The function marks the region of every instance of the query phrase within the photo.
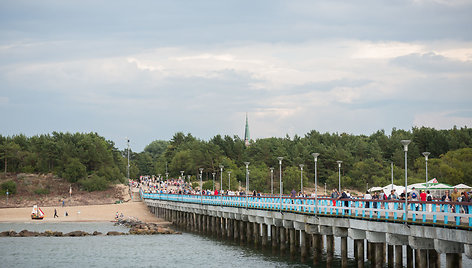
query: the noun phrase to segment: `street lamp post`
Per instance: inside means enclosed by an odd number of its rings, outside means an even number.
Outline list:
[[[408,146],[411,142],[411,140],[401,140],[402,145],[404,146],[405,164],[405,207],[404,218],[405,222],[407,221],[408,217],[408,208],[407,183],[407,158]]]
[[[127,177],[129,181],[130,178],[130,149],[129,142],[130,142],[129,138],[125,138],[127,139]]]
[[[228,190],[231,190],[230,185],[230,179],[231,181],[230,177],[231,171],[227,171],[228,175]]]
[[[223,191],[222,176],[223,176],[222,173],[223,175],[223,170],[224,166],[223,165],[219,165],[220,169],[220,187],[221,191],[220,191],[222,195]]]
[[[425,158],[426,172],[425,178],[426,182],[426,190],[428,187],[428,158],[430,154],[430,152],[424,152],[421,154],[423,154]]]
[[[213,193],[215,189],[215,177],[216,173],[214,172],[212,173],[213,179]]]
[[[203,168],[199,168],[200,174],[200,189],[201,203],[202,205],[203,199],[203,189],[202,174]]]
[[[393,171],[393,160],[391,163],[391,189],[392,191],[394,186],[393,185],[394,176]]]
[[[282,210],[282,195],[283,191],[282,174],[282,163],[283,157],[279,157],[277,158],[279,161],[279,165],[280,171],[279,169],[280,180],[279,184],[280,188],[280,197],[279,195],[280,203],[280,210]]]
[[[318,192],[317,188],[318,184],[317,179],[317,159],[320,154],[318,153],[312,153],[313,158],[314,156],[315,170],[315,213],[317,213],[317,192]]]
[[[338,189],[340,195],[341,192],[341,172],[340,174],[341,165],[342,161],[338,160],[339,161],[336,161],[338,165],[338,170],[339,182]]]
[[[199,168],[200,174],[200,190],[202,194],[203,189],[202,174],[202,170],[203,172],[204,168]]]
[[[303,196],[303,170],[304,164],[300,164],[299,167],[300,165],[301,173],[301,193]]]
[[[169,173],[167,172],[165,173],[166,177],[166,180],[168,180]]]
[[[248,208],[248,199],[249,183],[249,172],[248,167],[250,163],[251,162],[244,162],[244,163],[246,167],[246,208]]]
[[[184,172],[185,171],[180,171],[182,180],[185,181]]]
[[[273,189],[274,191],[273,186],[273,182],[274,168],[272,167],[270,167],[271,175],[271,195],[273,195]]]

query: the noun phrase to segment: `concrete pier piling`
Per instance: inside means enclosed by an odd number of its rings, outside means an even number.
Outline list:
[[[395,268],[399,268],[403,267],[403,246],[401,245],[395,245],[394,248],[395,256],[394,261],[395,265]]]
[[[283,227],[279,227],[280,233],[279,231],[280,237],[280,251],[282,254],[285,253],[286,247],[286,233],[284,228]]]
[[[326,244],[327,260],[326,258],[327,263],[331,264],[333,260],[334,254],[334,236],[332,235],[326,235]]]
[[[359,268],[363,268],[365,260],[364,259],[364,240],[362,239],[355,239],[354,242],[356,246],[356,255],[357,265]]]
[[[296,252],[296,244],[295,229],[291,228],[290,230],[289,228],[289,236],[290,250],[290,254],[291,256],[295,256]]]
[[[275,225],[271,225],[270,227],[271,233],[271,243],[272,249],[276,250],[277,248],[278,238],[277,231],[277,227]]]
[[[321,258],[322,248],[322,235],[318,234],[314,234],[312,235],[313,245],[313,262],[315,265],[318,264]]]
[[[239,241],[239,228],[240,224],[238,220],[234,219],[233,222],[232,227],[233,225],[233,238],[235,241]]]
[[[263,248],[266,248],[268,243],[268,229],[266,224],[260,224],[262,225],[261,227],[262,233],[262,237],[261,235],[262,239],[261,244]]]
[[[345,237],[341,237],[341,262],[342,262],[341,266],[344,268],[348,267],[347,266],[348,256],[348,249],[347,240],[347,236]]]
[[[413,249],[409,246],[407,246],[407,268],[413,268],[414,259],[413,254]]]
[[[306,232],[302,230],[301,232],[300,230],[300,251],[301,257],[302,259],[306,259],[307,255],[307,241]]]

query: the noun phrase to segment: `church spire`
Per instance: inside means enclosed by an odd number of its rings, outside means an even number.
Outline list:
[[[246,119],[245,132],[244,139],[245,145],[246,147],[250,145],[250,136],[249,132],[248,117],[247,112],[246,115]]]

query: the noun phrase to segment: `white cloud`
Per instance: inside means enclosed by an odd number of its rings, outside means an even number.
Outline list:
[[[394,59],[410,59],[412,55],[437,55],[444,60],[434,62],[442,68],[448,68],[440,64],[470,57],[469,42],[391,42],[385,41],[379,42],[344,39],[327,40],[297,43],[250,43],[221,47],[202,48],[186,47],[165,47],[117,56],[55,62],[28,63],[16,63],[13,69],[4,65],[4,81],[24,91],[34,85],[34,91],[63,96],[69,106],[82,107],[94,111],[106,121],[108,117],[121,116],[133,122],[134,127],[140,129],[148,127],[150,123],[166,126],[166,130],[171,133],[185,129],[197,136],[238,133],[241,113],[249,112],[253,128],[252,133],[254,138],[300,134],[312,130],[363,133],[383,128],[401,127],[406,128],[414,124],[433,126],[444,126],[449,119],[460,125],[471,121],[468,117],[453,117],[417,113],[425,104],[412,107],[402,103],[405,95],[412,101],[439,102],[446,99],[450,103],[460,96],[460,102],[468,97],[461,85],[469,82],[462,76],[456,76],[461,72],[470,77],[467,61],[457,65],[454,77],[447,77],[448,81],[441,81],[442,77],[431,77],[427,57],[413,57],[415,65],[393,64]],[[450,104],[445,104],[444,110],[450,110]],[[205,132],[202,128],[211,129],[211,134]],[[445,85],[451,85],[448,91],[444,90]],[[442,114],[442,108],[436,111]],[[222,122],[216,125],[211,122]]]
[[[472,127],[472,117],[460,116],[454,115],[456,111],[444,110],[446,111],[434,112],[429,112],[419,113],[414,116],[413,125],[416,126],[427,126],[436,128],[441,129],[449,129],[455,126],[461,127],[464,126]]]

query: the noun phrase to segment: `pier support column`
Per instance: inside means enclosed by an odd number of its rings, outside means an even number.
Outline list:
[[[388,253],[388,262],[387,260],[388,266],[389,268],[393,268],[394,264],[394,246],[392,245],[387,245]]]
[[[305,231],[304,230],[300,230],[300,252],[302,260],[304,260],[307,256],[307,236]]]
[[[355,259],[358,265],[358,267],[364,267],[365,257],[364,259],[365,254],[364,251],[364,241],[366,238],[366,231],[357,229],[349,228],[348,231],[348,236],[352,239],[354,240],[354,253]]]
[[[429,266],[429,268],[440,268],[441,265],[439,255],[437,251],[433,249],[434,250],[428,250]]]
[[[356,247],[357,266],[360,268],[363,268],[365,260],[364,259],[364,240],[362,239],[358,239],[354,240]]]
[[[261,224],[262,228],[262,247],[265,248],[267,247],[268,239],[268,232],[267,228],[268,229],[266,224]]]
[[[237,241],[239,240],[239,230],[240,222],[238,220],[234,219],[233,222],[232,226],[233,228],[233,238],[236,242]]]
[[[313,262],[315,265],[318,264],[321,258],[322,248],[322,235],[318,234],[314,234],[312,235],[313,247]]]
[[[383,243],[374,243],[375,251],[375,266],[373,267],[381,268],[383,265]]]
[[[248,244],[251,242],[252,242],[253,233],[252,230],[252,226],[253,226],[251,222],[248,222],[246,223],[247,227],[247,231],[246,236],[247,234],[246,240]]]
[[[221,237],[223,238],[227,236],[226,223],[226,219],[224,217],[220,217],[220,227]]]
[[[456,242],[444,241],[445,240],[434,239],[434,247],[438,253],[445,253],[446,255],[446,267],[456,267],[461,268],[462,266],[462,253],[464,253],[464,244]]]
[[[270,226],[271,230],[271,241],[272,249],[276,249],[277,247],[278,236],[277,235],[277,227],[274,225],[272,225]]]
[[[427,249],[416,249],[417,253],[416,257],[418,258],[418,267],[421,268],[427,268]]]
[[[413,256],[413,248],[412,250],[411,246],[407,245],[407,268],[413,268],[414,259]]]
[[[202,228],[201,228],[203,233],[206,233],[210,232],[211,229],[208,227],[210,227],[210,223],[211,217],[207,215],[203,215],[202,214],[201,219]]]
[[[254,243],[255,247],[256,247],[260,244],[259,239],[260,241],[260,227],[259,223],[255,222],[254,221],[253,226]]]
[[[395,245],[395,268],[399,268],[403,267],[403,246],[401,245]]]
[[[433,239],[427,238],[423,238],[411,236],[407,238],[409,239],[409,244],[414,250],[415,248],[415,267],[424,268],[428,267],[427,266],[427,250],[430,249],[434,249],[435,247],[435,242]]]
[[[245,222],[244,220],[240,220],[240,224],[239,229],[240,239],[239,239],[241,244],[245,242],[245,231],[246,229]]]
[[[228,239],[231,239],[233,237],[233,233],[234,229],[233,226],[234,220],[229,218],[227,218],[226,221],[227,235]]]
[[[295,256],[296,250],[296,245],[295,230],[294,228],[290,228],[289,231],[290,250],[290,252],[291,256]]]
[[[326,235],[326,243],[327,257],[326,262],[327,260],[327,265],[331,265],[332,261],[333,263],[334,249],[334,236],[332,235]]]
[[[460,253],[446,253],[446,267],[462,268],[462,254]]]
[[[284,227],[279,227],[280,243],[280,249],[281,253],[285,253],[286,247],[286,233]]]
[[[347,266],[348,254],[347,235],[346,237],[341,237],[341,256],[342,262],[341,266],[344,268],[348,267]]]
[[[347,244],[348,228],[334,227],[333,228],[333,232],[334,236],[339,237],[341,237],[341,265],[343,268],[347,267],[347,258],[348,254],[347,249]]]

